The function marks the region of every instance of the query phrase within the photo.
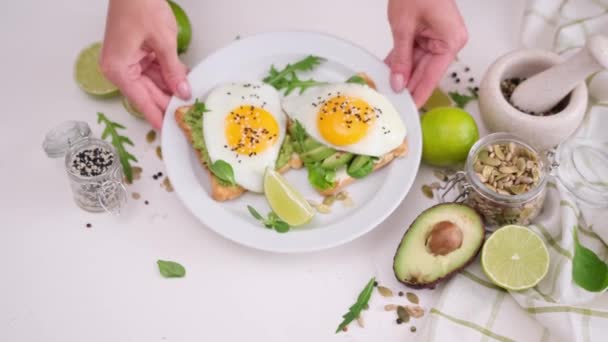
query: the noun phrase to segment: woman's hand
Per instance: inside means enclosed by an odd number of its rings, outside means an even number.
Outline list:
[[[141,111],[154,128],[160,129],[163,115],[172,93],[185,100],[191,98],[191,89],[186,77],[187,70],[177,56],[177,26],[175,18],[167,2],[163,0],[110,0],[100,66],[105,76],[116,85],[137,109]]]
[[[391,70],[391,86],[395,92],[400,92],[406,88],[410,91],[418,108],[424,104],[441,79],[444,73],[457,54],[464,46],[468,38],[467,31],[454,0],[389,0],[388,16],[393,36],[394,46],[385,60]]]

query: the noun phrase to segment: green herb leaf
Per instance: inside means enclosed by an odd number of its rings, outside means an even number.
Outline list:
[[[184,267],[178,263],[173,261],[157,260],[158,267],[160,272],[163,277],[168,278],[180,277],[184,277],[186,272]]]
[[[247,207],[252,216],[256,218],[256,219],[260,221],[264,221],[264,218],[258,213],[256,209],[249,205]]]
[[[277,220],[279,221],[275,221],[273,226],[275,230],[279,233],[285,233],[289,231],[290,229],[290,228],[289,224],[281,220]]]
[[[591,250],[581,245],[578,239],[577,231],[575,226],[574,236],[575,244],[575,251],[573,261],[572,277],[576,284],[577,284],[586,290],[592,292],[601,292],[608,288],[608,265],[603,261]]]
[[[98,124],[106,124],[102,135],[102,139],[106,139],[107,137],[111,137],[111,143],[116,150],[124,173],[128,183],[133,182],[133,175],[132,166],[129,161],[137,162],[136,157],[129,153],[124,146],[126,144],[134,146],[132,142],[128,137],[120,135],[117,131],[119,129],[126,129],[123,125],[117,123],[110,120],[102,113],[98,111]]]
[[[365,307],[368,303],[370,298],[373,291],[375,281],[375,277],[372,277],[364,288],[359,295],[356,302],[350,307],[348,312],[342,316],[344,320],[340,324],[335,332],[337,333],[341,331],[350,323],[354,320],[358,318],[361,312]]]
[[[230,164],[220,159],[221,160],[217,160],[212,164],[211,164],[209,168],[212,173],[222,182],[227,185],[236,185],[236,183],[233,170]]]
[[[325,59],[311,55],[293,64],[288,64],[280,71],[275,68],[274,65],[270,67],[269,74],[263,80],[264,82],[269,84],[278,90],[285,90],[284,95],[289,95],[294,89],[300,89],[300,93],[302,93],[307,89],[311,87],[326,84],[326,82],[319,82],[312,79],[306,80],[300,80],[297,76],[296,72],[310,71],[320,64]]]
[[[347,167],[347,174],[352,177],[358,179],[363,178],[373,172],[374,164],[374,160],[371,158],[360,167],[354,171],[349,171]]]
[[[346,83],[352,83],[364,85],[368,85],[367,84],[366,80],[362,77],[358,75],[352,75],[348,80],[347,78]]]
[[[195,103],[193,105],[190,110],[191,111],[199,116],[202,116],[204,112],[208,112],[211,111],[207,109],[204,102],[199,102],[199,100],[197,99],[195,99]]]
[[[293,122],[291,131],[293,135],[293,137],[296,143],[296,152],[300,153],[304,152],[304,143],[307,137],[306,131],[304,129],[300,123],[297,120]]]
[[[309,183],[319,190],[324,190],[329,189],[335,186],[335,176],[336,174],[334,170],[327,170],[321,167],[320,163],[310,163],[306,165],[308,170],[308,177]]]
[[[457,92],[449,92],[448,95],[451,99],[456,105],[458,107],[464,109],[469,102],[478,98],[478,94],[477,93],[474,89],[469,87],[470,88],[467,88],[470,94],[471,95],[461,94]]]

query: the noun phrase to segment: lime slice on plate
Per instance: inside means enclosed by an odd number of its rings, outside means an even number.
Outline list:
[[[123,106],[127,111],[128,112],[134,116],[140,118],[144,118],[144,115],[135,108],[130,102],[127,97],[123,96],[122,98],[122,102]]]
[[[496,230],[486,241],[482,250],[481,264],[486,275],[497,285],[503,288],[516,291],[533,287],[541,281],[548,271],[549,263],[549,253],[542,239],[530,229],[522,226],[509,225]]]
[[[96,42],[81,51],[77,58],[75,66],[75,78],[80,88],[88,94],[101,97],[109,97],[117,95],[119,92],[118,88],[105,78],[102,73],[99,66],[99,58],[102,46],[100,42]]]
[[[291,226],[298,226],[306,223],[311,220],[315,213],[315,211],[303,196],[291,185],[287,181],[283,176],[271,168],[267,168],[264,177],[264,194],[271,208],[280,218]]]

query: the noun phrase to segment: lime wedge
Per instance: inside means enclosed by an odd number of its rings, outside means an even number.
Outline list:
[[[535,233],[526,227],[514,225],[508,225],[497,230],[488,238],[483,247],[481,261],[482,267],[486,275],[497,285],[503,288],[516,291],[533,287],[540,282],[547,273],[549,265],[549,254],[543,240]]]
[[[75,66],[75,78],[80,88],[88,94],[101,97],[110,97],[119,94],[118,88],[105,78],[102,73],[99,66],[99,58],[102,44],[98,42],[89,46],[79,53]]]
[[[315,213],[315,211],[307,201],[294,187],[290,185],[284,177],[271,168],[267,168],[264,177],[264,194],[271,208],[280,218],[291,226],[298,226],[306,223],[311,220]]]
[[[144,115],[135,108],[130,102],[127,97],[123,96],[122,98],[122,102],[123,106],[127,111],[128,112],[134,116],[140,118],[144,118]]]

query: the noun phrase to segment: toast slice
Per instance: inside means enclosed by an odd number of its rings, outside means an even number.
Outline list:
[[[221,202],[235,199],[241,196],[246,190],[240,186],[236,185],[234,186],[221,184],[217,177],[211,172],[207,166],[203,156],[200,150],[194,148],[197,156],[201,164],[208,173],[211,185],[211,197],[215,200]],[[188,123],[185,118],[192,106],[180,106],[175,112],[175,118],[178,125],[184,133],[189,143],[192,145],[194,144],[192,127]],[[289,161],[277,171],[283,173],[291,169],[297,169],[302,167],[302,162],[297,154],[293,153]]]

